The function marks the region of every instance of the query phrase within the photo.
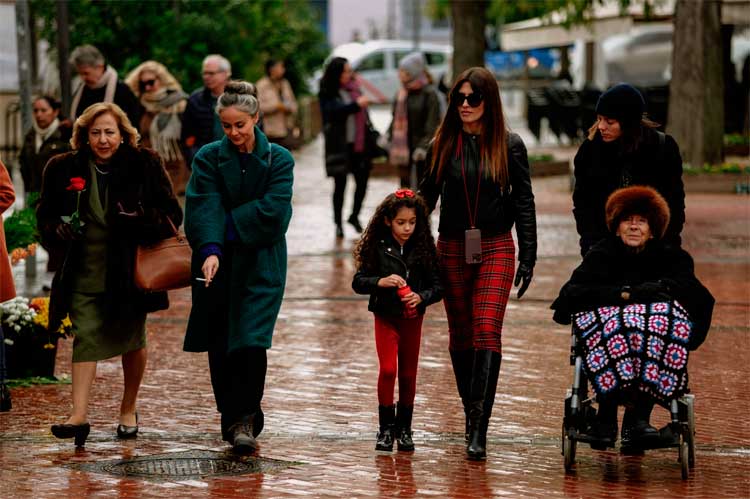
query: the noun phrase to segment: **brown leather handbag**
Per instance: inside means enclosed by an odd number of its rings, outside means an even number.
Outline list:
[[[191,261],[192,251],[184,234],[176,229],[172,221],[168,219],[175,235],[151,245],[141,245],[137,246],[134,268],[134,280],[137,288],[145,292],[157,292],[183,288],[191,285]]]

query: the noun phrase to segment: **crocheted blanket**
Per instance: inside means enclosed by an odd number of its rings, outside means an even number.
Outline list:
[[[573,314],[573,330],[582,349],[586,373],[597,394],[608,396],[622,390],[637,389],[654,397],[658,402],[665,404],[674,398],[681,396],[687,390],[688,378],[687,371],[688,347],[693,325],[685,309],[676,301],[645,304],[632,304],[624,306],[608,306]]]

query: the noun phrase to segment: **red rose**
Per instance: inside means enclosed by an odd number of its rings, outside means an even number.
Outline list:
[[[84,178],[78,177],[74,177],[70,179],[70,185],[65,190],[81,192],[85,189],[86,181]]]

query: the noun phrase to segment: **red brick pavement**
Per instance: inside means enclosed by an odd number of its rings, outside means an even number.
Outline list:
[[[13,390],[13,411],[0,414],[0,497],[204,497],[208,498],[375,497],[487,498],[492,497],[750,497],[750,402],[748,398],[750,271],[747,197],[690,195],[685,242],[696,258],[698,272],[719,299],[709,340],[690,360],[691,385],[697,397],[697,464],[686,483],[681,480],[675,451],[653,451],[642,457],[624,457],[615,452],[597,452],[580,445],[575,473],[565,475],[559,448],[562,400],[571,377],[567,359],[569,330],[552,324],[547,306],[578,261],[566,179],[535,179],[540,229],[540,258],[534,283],[523,301],[511,301],[506,318],[503,364],[490,433],[487,463],[466,462],[462,437],[463,420],[447,353],[446,321],[441,305],[429,308],[420,361],[414,422],[416,453],[375,453],[377,363],[370,315],[365,301],[350,292],[352,231],[344,242],[335,244],[329,208],[329,186],[324,183],[318,148],[312,147],[298,155],[294,218],[289,235],[290,258],[287,292],[270,356],[265,400],[266,427],[260,438],[259,456],[292,462],[293,466],[260,474],[177,481],[149,481],[74,470],[69,465],[192,450],[226,450],[220,439],[205,355],[183,353],[180,348],[190,301],[187,291],[173,292],[170,310],[151,316],[148,326],[150,359],[140,398],[141,433],[135,441],[118,441],[114,435],[122,383],[118,359],[100,363],[91,406],[92,433],[84,451],[74,451],[71,441],[60,442],[49,434],[49,425],[66,417],[70,386],[41,386]],[[394,185],[386,179],[373,180],[366,206],[367,214]],[[58,373],[69,373],[70,344],[63,343],[58,354]],[[656,422],[665,423],[665,411],[658,411]]]

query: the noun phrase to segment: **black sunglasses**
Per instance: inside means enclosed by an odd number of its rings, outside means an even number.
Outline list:
[[[149,80],[141,80],[139,83],[139,89],[144,90],[148,87],[153,87],[156,81],[155,79],[151,79]]]
[[[451,103],[457,107],[463,106],[464,101],[467,101],[469,106],[473,108],[478,107],[482,103],[483,99],[483,95],[479,92],[475,92],[468,94],[464,94],[458,91],[454,91],[451,96]]]

